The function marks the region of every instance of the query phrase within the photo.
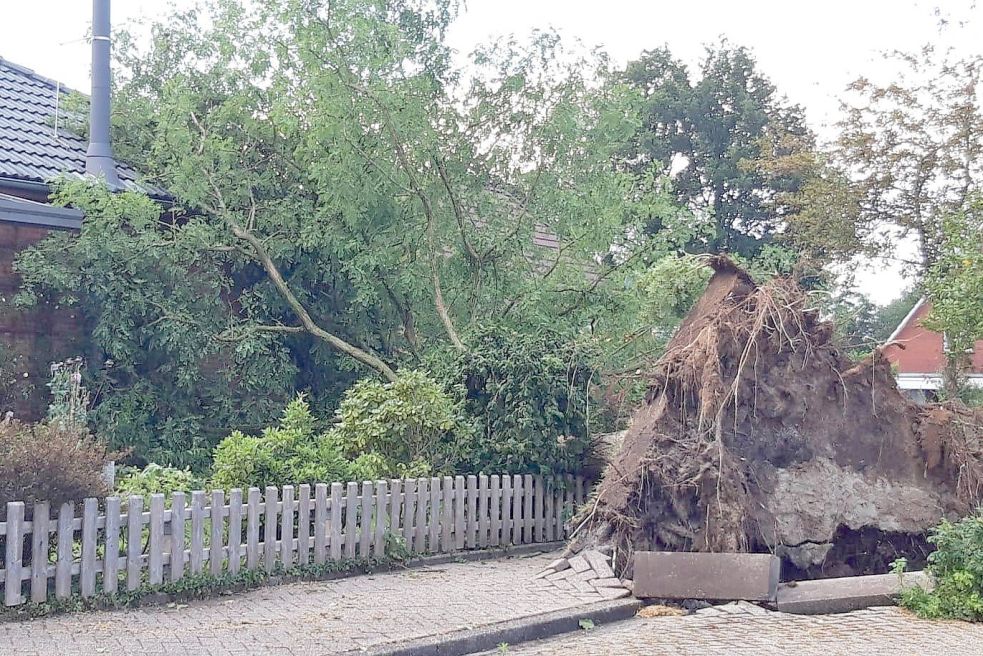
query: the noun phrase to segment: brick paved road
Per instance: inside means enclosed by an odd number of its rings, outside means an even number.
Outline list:
[[[27,654],[120,654],[211,656],[243,656],[251,654],[300,655],[336,654],[378,646],[397,640],[411,639],[553,611],[603,600],[599,595],[564,591],[532,581],[532,577],[557,557],[556,553],[481,562],[459,563],[326,582],[289,584],[198,602],[177,608],[149,608],[59,616],[27,622],[0,623],[0,655],[9,656]]]
[[[983,626],[957,622],[931,622],[920,620],[896,608],[879,608],[839,615],[817,616],[788,615],[733,605],[696,612],[686,617],[637,618],[581,632],[509,648],[508,656],[765,656],[789,654],[799,656],[976,656],[983,654]]]

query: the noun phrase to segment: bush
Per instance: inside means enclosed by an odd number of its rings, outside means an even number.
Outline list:
[[[901,604],[923,617],[958,619],[972,621],[983,621],[983,513],[978,511],[976,515],[965,518],[955,523],[944,521],[933,530],[928,540],[936,545],[936,551],[929,555],[926,570],[934,578],[935,588],[930,592],[917,587],[902,591]]]
[[[588,451],[589,384],[594,373],[591,347],[547,329],[519,333],[507,326],[479,326],[468,338],[469,351],[446,353],[432,361],[436,376],[461,404],[465,415],[473,418],[473,431],[457,433],[448,459],[456,459],[459,469],[494,473],[537,473],[548,474],[580,471]]]
[[[49,501],[54,508],[63,503],[90,497],[103,497],[110,491],[103,476],[105,466],[119,455],[109,451],[104,443],[83,432],[62,430],[46,424],[29,425],[14,421],[0,421],[0,516],[5,515],[7,501],[22,501],[29,505],[41,501]]]
[[[116,493],[124,497],[135,495],[143,496],[148,504],[150,495],[160,493],[168,495],[168,503],[170,500],[169,495],[174,491],[188,492],[202,488],[202,483],[190,470],[167,467],[152,463],[142,469],[134,467],[120,468],[117,473]]]
[[[315,435],[315,421],[308,404],[301,396],[287,406],[279,426],[265,429],[261,436],[250,436],[237,431],[225,438],[215,449],[212,482],[217,486],[227,489],[236,487],[240,488],[308,484],[349,480],[352,466],[342,455],[333,442],[322,435]]]
[[[452,441],[455,433],[467,432],[456,405],[434,379],[419,370],[399,373],[397,382],[385,383],[372,379],[363,379],[345,393],[337,413],[337,424],[328,435],[347,458],[353,459],[359,478],[384,478],[392,476],[422,476],[431,473],[434,468],[447,473],[454,461],[446,446]]]

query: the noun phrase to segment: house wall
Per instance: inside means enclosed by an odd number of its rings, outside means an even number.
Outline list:
[[[34,420],[43,416],[48,402],[47,384],[51,363],[83,353],[83,333],[75,308],[59,308],[46,304],[27,310],[13,307],[13,298],[19,286],[19,279],[12,269],[13,260],[19,251],[39,241],[49,234],[49,230],[41,227],[4,222],[0,222],[0,420],[10,410],[21,420]]]
[[[924,328],[921,323],[931,311],[931,303],[925,302],[915,312],[895,337],[894,341],[904,345],[904,349],[897,345],[890,345],[885,348],[884,353],[888,360],[895,365],[899,374],[928,374],[939,373],[945,368],[945,356],[943,350],[943,335]],[[983,340],[977,342],[974,349],[972,373],[983,373]]]

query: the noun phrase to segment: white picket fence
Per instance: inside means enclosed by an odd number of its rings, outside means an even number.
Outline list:
[[[565,538],[565,521],[584,498],[584,481],[578,477],[548,478],[537,476],[484,475],[363,482],[274,487],[248,489],[244,499],[242,489],[191,492],[190,505],[184,492],[172,492],[169,505],[164,494],[151,495],[147,511],[142,497],[85,499],[78,517],[75,503],[62,504],[53,517],[48,503],[36,503],[28,520],[24,502],[7,503],[5,522],[0,523],[0,536],[5,544],[0,578],[5,606],[44,602],[52,592],[57,599],[117,592],[122,584],[127,590],[179,580],[187,573],[234,574],[243,569],[272,571],[277,568],[357,558],[383,557],[390,536],[398,536],[412,554],[439,553],[559,540]]]

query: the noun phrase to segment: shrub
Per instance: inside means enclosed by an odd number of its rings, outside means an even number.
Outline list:
[[[457,433],[449,458],[458,460],[460,469],[476,472],[526,473],[533,472],[546,474],[579,471],[588,450],[589,385],[593,375],[592,348],[549,329],[521,333],[504,326],[486,325],[479,327],[468,336],[469,351],[443,354],[433,359],[434,371],[446,388],[461,404],[465,414],[473,419],[473,431]]]
[[[142,469],[134,467],[120,468],[117,473],[116,493],[125,497],[136,495],[143,496],[148,504],[150,495],[160,493],[168,495],[176,491],[189,492],[202,487],[201,482],[190,470],[162,466],[158,464],[152,463]]]
[[[454,433],[466,430],[456,404],[433,378],[420,371],[401,372],[395,382],[385,383],[372,379],[362,379],[346,392],[337,411],[337,424],[328,435],[347,458],[354,459],[358,478],[383,478],[393,476],[421,476],[429,474],[434,466],[440,471],[449,471],[452,461],[446,445],[453,440]]]
[[[0,515],[5,515],[7,501],[22,501],[29,505],[41,501],[48,501],[55,507],[68,501],[105,496],[110,491],[103,476],[105,466],[119,455],[110,452],[104,443],[83,432],[64,430],[45,424],[26,425],[16,421],[0,421]]]
[[[930,592],[917,587],[907,589],[902,592],[901,603],[921,616],[929,618],[945,618],[978,621],[983,620],[983,512],[978,511],[976,515],[965,518],[957,522],[944,521],[932,531],[928,540],[936,545],[936,551],[929,555],[926,569],[933,577],[936,586]]]
[[[301,396],[288,405],[278,426],[265,429],[261,436],[250,436],[237,431],[225,438],[215,449],[212,480],[215,485],[226,489],[236,487],[240,488],[290,485],[347,480],[351,474],[351,463],[346,461],[334,443],[323,436],[315,434],[315,421],[308,404]]]

